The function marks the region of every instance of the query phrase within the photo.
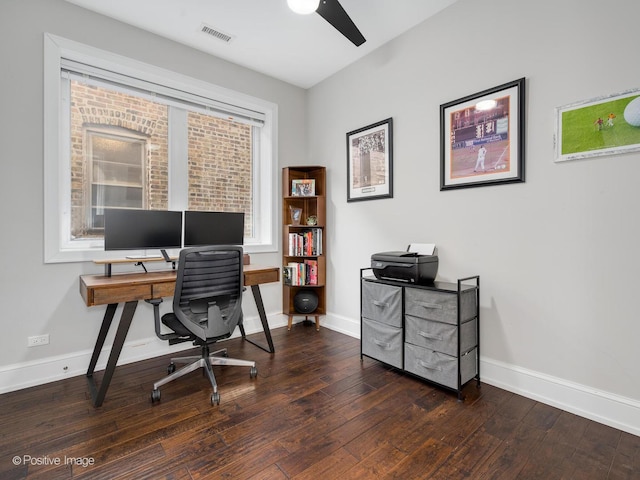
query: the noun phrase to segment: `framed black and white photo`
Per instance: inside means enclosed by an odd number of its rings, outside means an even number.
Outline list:
[[[524,153],[525,77],[499,86],[440,105],[441,184],[440,190],[520,182],[524,182]]]
[[[348,179],[347,202],[393,197],[392,146],[392,117],[376,123],[347,133],[347,175]]]

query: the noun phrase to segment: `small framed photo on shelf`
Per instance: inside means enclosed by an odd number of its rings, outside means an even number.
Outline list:
[[[393,198],[393,126],[392,117],[376,123],[347,133],[347,202],[385,198]]]
[[[289,206],[290,212],[291,224],[294,225],[300,225],[302,214],[302,208],[292,207],[294,206]]]
[[[292,196],[315,196],[315,179],[293,179],[292,182]]]
[[[525,104],[525,77],[517,80],[440,105],[440,126],[441,174],[440,190],[492,185],[507,183],[524,182],[524,150],[525,131],[524,126]]]
[[[556,133],[555,138],[556,162],[593,157],[621,154],[640,150],[640,89],[633,89],[625,92],[578,102],[556,108]]]
[[[292,285],[293,273],[293,267],[289,266],[284,266],[282,267],[283,275],[283,281],[285,285]]]

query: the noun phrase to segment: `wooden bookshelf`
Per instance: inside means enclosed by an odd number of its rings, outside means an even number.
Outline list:
[[[288,316],[288,329],[291,329],[294,316],[314,317],[317,331],[320,326],[320,316],[326,314],[326,295],[325,291],[326,267],[326,168],[319,166],[283,167],[282,177],[283,181],[282,185],[283,197],[282,201],[283,245],[282,253],[283,279],[283,313]],[[294,300],[299,292],[314,294],[317,299],[317,307],[312,311],[297,311]],[[301,271],[297,277],[302,284],[291,284],[291,275],[287,275],[287,268],[292,264]],[[310,224],[306,221],[311,217],[315,217],[315,224]],[[298,247],[302,241],[302,249],[293,247],[294,241]],[[292,214],[293,209],[297,214],[295,219]]]

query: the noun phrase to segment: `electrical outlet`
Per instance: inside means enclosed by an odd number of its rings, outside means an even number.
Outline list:
[[[45,345],[49,344],[49,334],[43,334],[45,335],[41,335],[28,337],[28,347],[38,346]]]

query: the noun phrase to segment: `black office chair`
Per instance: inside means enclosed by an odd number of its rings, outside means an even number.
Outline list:
[[[236,328],[242,321],[243,263],[243,251],[241,247],[231,246],[206,246],[183,249],[180,253],[173,304],[173,311],[160,317],[159,308],[162,298],[148,301],[154,305],[154,313],[156,333],[159,338],[169,341],[169,345],[189,341],[201,347],[201,356],[195,356],[172,358],[168,371],[169,375],[154,384],[151,398],[153,403],[160,400],[160,387],[171,381],[199,368],[204,368],[213,388],[211,399],[211,405],[219,404],[220,397],[212,367],[214,365],[250,366],[250,378],[257,377],[257,368],[254,361],[228,358],[226,348],[210,353],[209,346],[218,341],[230,337]],[[171,333],[161,333],[161,322],[173,331]],[[176,371],[175,363],[188,363]]]

